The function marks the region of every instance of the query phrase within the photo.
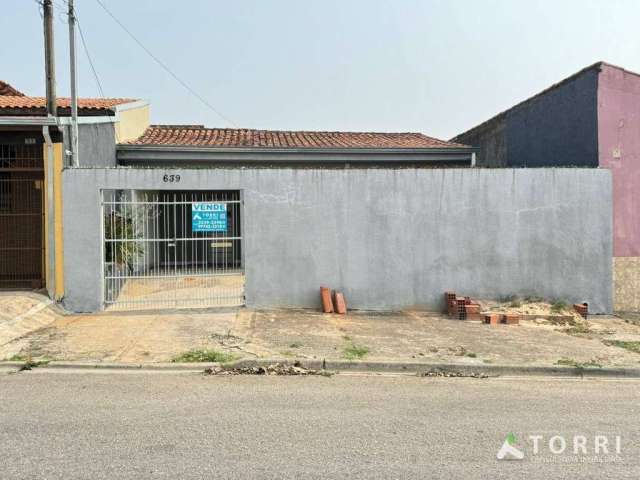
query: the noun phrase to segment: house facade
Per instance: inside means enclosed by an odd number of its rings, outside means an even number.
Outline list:
[[[11,140],[4,132],[5,145],[34,144],[43,162],[37,166],[44,179],[41,191],[43,244],[40,254],[14,248],[21,243],[14,239],[2,257],[21,262],[31,254],[41,259],[44,273],[41,284],[22,284],[24,288],[43,286],[69,310],[78,312],[224,306],[279,307],[316,307],[321,284],[343,291],[351,308],[392,310],[405,308],[442,309],[442,292],[453,289],[478,297],[493,298],[506,295],[535,295],[589,303],[592,313],[612,311],[611,179],[609,170],[587,169],[474,169],[476,149],[458,142],[443,141],[418,133],[324,132],[206,128],[200,125],[149,125],[148,104],[127,99],[81,100],[79,167],[72,167],[65,148],[69,136],[68,99],[59,99],[60,114],[56,119],[44,115],[44,99],[7,94],[0,102],[0,122],[6,132],[30,131]],[[2,202],[16,203],[13,189],[3,192]],[[13,279],[11,267],[2,266],[0,274]],[[9,229],[6,214],[0,227],[5,238]],[[32,234],[23,228],[21,239]]]
[[[456,136],[453,140],[478,147],[477,165],[481,167],[533,168],[538,167],[585,167],[606,169],[611,172],[613,184],[614,302],[616,311],[640,311],[640,75],[603,62],[598,62],[473,128]]]
[[[70,163],[68,152],[70,118],[70,99],[59,97],[57,118],[46,116],[46,99],[26,95],[6,82],[0,81],[0,289],[27,288],[46,289],[52,298],[62,299],[64,295],[62,205],[62,172]],[[137,137],[148,125],[148,104],[144,102],[128,99],[82,99],[79,103],[79,149],[82,166],[115,166],[115,150],[117,142]]]

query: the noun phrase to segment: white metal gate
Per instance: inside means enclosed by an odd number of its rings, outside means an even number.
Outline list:
[[[244,305],[244,280],[241,226],[241,200],[239,191],[167,191],[107,190],[103,193],[102,205],[104,250],[103,255],[104,295],[105,308],[111,310],[131,310],[190,307],[197,308]]]

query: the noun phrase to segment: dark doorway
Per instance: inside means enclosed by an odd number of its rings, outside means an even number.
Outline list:
[[[44,287],[44,194],[43,148],[41,144],[26,145],[22,144],[4,144],[0,139],[0,289],[40,288]]]

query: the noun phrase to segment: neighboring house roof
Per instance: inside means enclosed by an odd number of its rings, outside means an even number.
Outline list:
[[[13,96],[24,96],[24,94],[13,87],[9,84],[1,80],[0,81],[0,96],[8,95]]]
[[[473,127],[457,135],[450,140],[453,141],[459,141],[468,135],[481,130],[502,119],[510,112],[530,102],[539,97],[564,85],[587,72],[593,70],[600,71],[603,65],[605,65],[624,70],[620,67],[615,66],[602,61],[600,61],[586,67],[564,79],[552,85],[540,92],[516,104]]]
[[[21,95],[0,95],[0,116],[19,116],[23,115],[36,116],[41,116],[46,115],[46,98],[42,97],[33,97]],[[96,115],[113,115],[115,111],[114,107],[124,104],[135,102],[137,100],[122,98],[79,98],[78,103],[79,115],[87,116]],[[57,98],[58,114],[61,116],[70,115],[70,106],[71,102],[70,98]]]
[[[183,165],[218,164],[273,165],[277,164],[300,165],[321,164],[343,165],[347,164],[374,165],[390,164],[411,165],[420,164],[432,167],[439,165],[471,165],[475,149],[464,145],[443,141],[418,133],[329,132],[323,131],[278,131],[247,129],[206,128],[201,125],[152,125],[139,138],[121,143],[117,147],[118,163],[126,165],[173,165],[177,162]]]
[[[466,148],[466,146],[429,137],[420,133],[389,133],[355,132],[297,131],[278,131],[246,129],[209,128],[199,125],[151,125],[139,138],[123,143],[123,145],[191,147],[225,148],[294,149],[404,149],[431,149]]]

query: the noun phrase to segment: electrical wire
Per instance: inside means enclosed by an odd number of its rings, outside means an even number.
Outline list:
[[[76,12],[76,24],[77,24],[83,49],[87,58],[101,97],[105,98],[104,91],[94,64],[88,48],[84,34],[79,20]]]
[[[87,45],[85,37],[76,11],[75,12],[75,18],[84,52],[87,58],[96,83],[98,88],[99,93],[101,98],[106,98],[104,92],[101,82],[93,61]],[[114,134],[116,143],[119,143],[119,139],[118,130],[114,124]]]
[[[105,6],[101,0],[95,0],[98,4],[120,27],[130,37],[162,68],[178,82],[183,87],[221,118],[233,126],[237,127],[236,123],[224,115],[176,74],[163,62],[148,49],[115,15]]]

